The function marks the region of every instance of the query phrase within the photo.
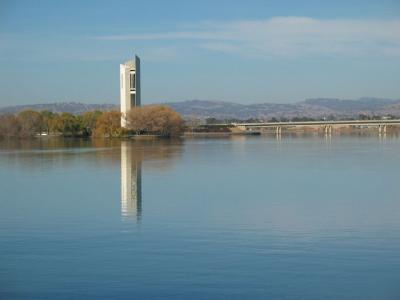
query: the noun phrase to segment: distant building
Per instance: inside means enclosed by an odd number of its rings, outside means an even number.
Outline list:
[[[126,128],[126,115],[133,107],[141,105],[141,100],[140,77],[140,61],[139,57],[135,55],[135,58],[120,65],[120,105],[122,115],[121,118],[121,126]]]

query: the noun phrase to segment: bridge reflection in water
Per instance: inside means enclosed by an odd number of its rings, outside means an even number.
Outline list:
[[[142,163],[141,160],[134,156],[129,142],[123,141],[121,143],[121,213],[122,217],[136,217],[137,220],[140,220],[141,216],[142,206],[142,189],[141,191],[142,179],[141,167]]]

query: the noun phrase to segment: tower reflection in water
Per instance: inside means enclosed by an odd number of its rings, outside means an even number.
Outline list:
[[[141,185],[142,181],[141,174],[141,160],[134,157],[130,144],[126,141],[122,141],[121,144],[121,213],[122,217],[127,218],[135,218],[139,221],[141,217],[142,203],[142,196]]]
[[[163,172],[169,170],[172,166],[174,161],[180,157],[183,150],[183,144],[181,140],[164,140],[139,141],[135,141],[129,140],[125,141],[121,141],[121,214],[124,219],[134,219],[140,222],[142,215],[142,162],[146,161],[146,168],[152,172]]]

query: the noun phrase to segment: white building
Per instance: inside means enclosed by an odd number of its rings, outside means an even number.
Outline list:
[[[120,96],[121,114],[122,112],[121,121],[121,126],[126,128],[126,113],[132,108],[136,106],[140,106],[141,104],[140,74],[140,61],[139,57],[135,55],[135,58],[120,65]]]

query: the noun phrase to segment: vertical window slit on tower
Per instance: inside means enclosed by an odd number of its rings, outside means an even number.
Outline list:
[[[131,90],[135,90],[135,73],[130,73],[130,88]]]

